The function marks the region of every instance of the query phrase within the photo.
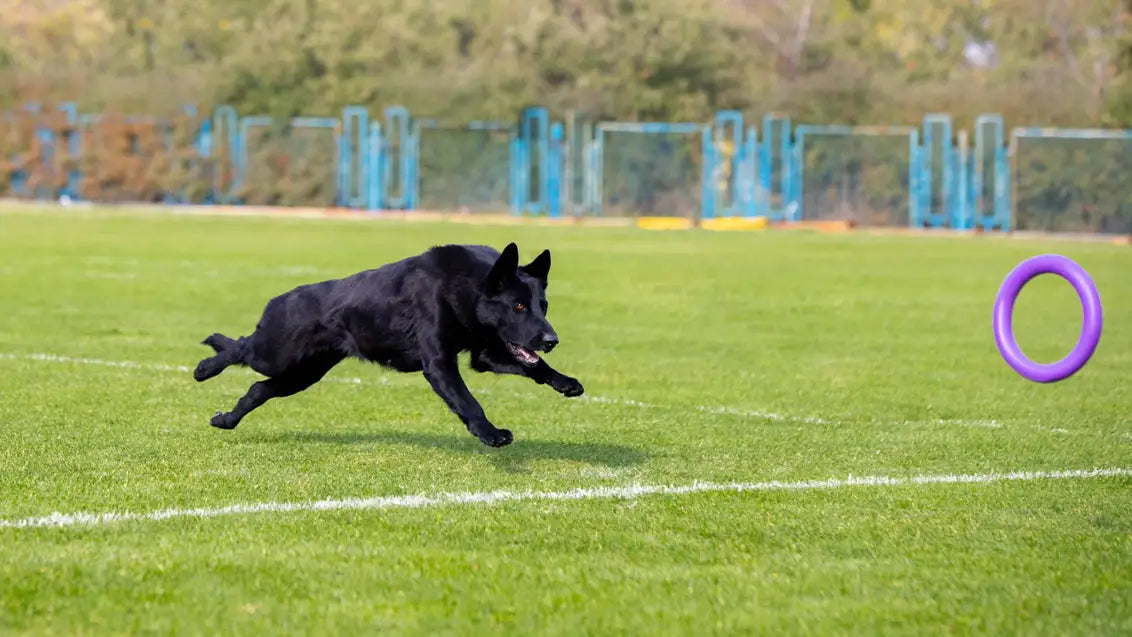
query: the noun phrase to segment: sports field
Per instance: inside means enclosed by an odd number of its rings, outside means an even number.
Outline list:
[[[0,214],[0,632],[47,635],[148,633],[217,635],[414,634],[924,634],[1128,635],[1132,627],[1132,249],[1105,244],[785,233],[717,233],[172,215],[108,210],[19,209]],[[513,239],[524,261],[551,248],[550,316],[563,342],[547,360],[585,384],[586,396],[570,400],[522,378],[465,374],[491,419],[516,434],[513,446],[489,450],[469,435],[418,375],[398,375],[350,360],[306,393],[267,403],[230,433],[207,426],[210,415],[231,405],[257,377],[236,367],[202,385],[189,372],[209,351],[198,342],[212,332],[247,334],[268,298],[301,283],[342,276],[448,242],[503,244]],[[1004,364],[991,337],[991,306],[1001,280],[1021,259],[1044,252],[1064,253],[1089,270],[1102,295],[1106,327],[1095,356],[1078,376],[1050,386],[1026,382]],[[1080,330],[1081,307],[1067,282],[1044,276],[1022,290],[1015,329],[1028,356],[1047,362],[1066,354]]]

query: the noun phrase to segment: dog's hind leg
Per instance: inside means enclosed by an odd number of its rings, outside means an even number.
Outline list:
[[[216,376],[232,364],[244,364],[243,359],[245,338],[235,339],[216,333],[207,338],[201,343],[209,346],[217,353],[213,356],[200,361],[194,371],[193,376],[196,381],[202,382]]]
[[[316,357],[305,359],[298,365],[282,374],[252,384],[246,394],[238,400],[233,410],[229,412],[219,412],[211,418],[210,423],[213,427],[228,430],[234,429],[249,413],[273,398],[289,396],[302,391],[319,381],[331,369],[346,357],[341,353],[325,353]]]

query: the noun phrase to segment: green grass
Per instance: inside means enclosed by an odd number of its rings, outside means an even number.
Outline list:
[[[505,227],[181,216],[100,211],[0,213],[0,431],[0,518],[9,520],[60,512],[102,512],[404,494],[728,481],[809,480],[856,475],[908,475],[1132,467],[1132,250],[1111,245],[766,233],[652,233],[626,229]],[[627,634],[1130,634],[1132,623],[1132,478],[710,494],[365,511],[273,513],[62,528],[0,529],[0,631],[27,634]],[[297,396],[268,403],[230,433],[208,427],[212,412],[229,407],[256,377],[239,369],[199,385],[187,373],[34,359],[36,354],[191,367],[208,351],[197,343],[214,330],[236,336],[249,332],[268,298],[301,283],[349,274],[445,242],[503,243],[516,240],[525,259],[552,248],[551,319],[564,341],[550,361],[605,401],[565,399],[524,379],[466,374],[491,419],[516,433],[512,447],[489,450],[469,436],[422,379],[348,361],[330,375],[362,384],[324,382]],[[1010,267],[1041,251],[1065,253],[1091,272],[1105,303],[1105,332],[1094,358],[1076,377],[1048,386],[1022,380],[999,358],[990,329],[992,299]],[[1067,282],[1044,276],[1026,287],[1017,306],[1016,331],[1028,355],[1049,362],[1067,353],[1080,329],[1080,306]],[[717,412],[775,412],[780,418]]]

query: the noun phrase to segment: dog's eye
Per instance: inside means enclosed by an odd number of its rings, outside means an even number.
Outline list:
[[[521,312],[525,311],[528,307],[524,304],[522,303],[518,303],[514,305],[514,310],[517,312]]]

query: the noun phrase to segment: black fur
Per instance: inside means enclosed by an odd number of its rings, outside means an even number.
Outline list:
[[[318,382],[329,370],[350,355],[403,372],[422,372],[432,387],[472,433],[488,446],[503,446],[512,443],[512,432],[493,426],[459,374],[457,354],[469,350],[474,371],[522,375],[572,398],[584,393],[580,382],[553,369],[536,352],[551,352],[559,338],[547,320],[546,285],[551,262],[548,249],[526,265],[519,266],[517,246],[511,242],[501,253],[487,246],[450,245],[435,247],[423,253],[345,278],[300,286],[269,301],[253,334],[235,339],[216,333],[202,341],[217,353],[200,361],[193,374],[197,381],[208,380],[232,365],[245,365],[268,378],[254,384],[229,413],[219,412],[210,420],[213,427],[233,430],[246,415],[270,399],[295,394]]]

